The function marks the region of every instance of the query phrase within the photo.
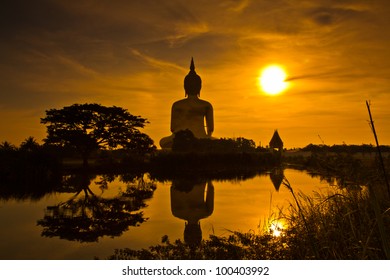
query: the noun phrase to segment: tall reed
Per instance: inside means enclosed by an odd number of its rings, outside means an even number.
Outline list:
[[[390,246],[388,238],[388,233],[385,228],[383,215],[381,212],[380,203],[378,199],[378,192],[379,190],[375,188],[373,184],[369,184],[370,197],[374,210],[378,228],[381,238],[382,246],[385,253],[387,259],[390,259]],[[367,100],[366,103],[370,119],[370,126],[372,130],[376,144],[379,162],[382,172],[383,180],[386,186],[388,197],[390,200],[390,187],[381,151],[379,143],[372,116],[370,108],[370,104]]]

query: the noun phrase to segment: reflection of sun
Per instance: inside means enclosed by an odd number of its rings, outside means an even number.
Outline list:
[[[275,237],[279,237],[282,234],[285,227],[284,223],[280,221],[273,221],[269,226],[270,233]]]
[[[282,67],[275,65],[270,65],[263,69],[258,79],[259,85],[264,92],[270,95],[276,95],[280,93],[286,89],[288,84],[285,80],[287,76],[285,71]]]

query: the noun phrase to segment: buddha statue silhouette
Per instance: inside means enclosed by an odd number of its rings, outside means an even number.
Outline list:
[[[172,106],[171,115],[171,129],[172,135],[161,139],[160,142],[160,146],[164,149],[168,149],[172,148],[173,140],[177,132],[187,130],[191,131],[196,138],[211,138],[214,130],[213,108],[210,102],[208,102],[199,98],[202,84],[201,78],[197,74],[195,71],[195,67],[193,59],[191,60],[190,70],[184,80],[185,98],[175,102]]]

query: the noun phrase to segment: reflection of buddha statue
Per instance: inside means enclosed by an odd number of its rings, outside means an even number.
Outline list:
[[[185,242],[190,245],[196,245],[200,243],[202,239],[202,233],[199,221],[209,216],[213,213],[214,201],[214,188],[211,182],[195,182],[191,180],[179,180],[172,183],[171,192],[171,211],[174,216],[181,219],[186,220],[184,235]]]
[[[172,106],[171,115],[171,132],[173,133],[171,136],[165,137],[160,140],[160,146],[163,148],[171,148],[173,143],[173,138],[178,131],[190,130],[196,138],[211,138],[214,129],[213,108],[210,103],[199,98],[202,82],[200,77],[196,74],[193,59],[191,61],[190,71],[184,81],[184,86],[186,98],[175,102]]]

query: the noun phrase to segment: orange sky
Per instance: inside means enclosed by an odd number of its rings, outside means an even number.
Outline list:
[[[197,72],[203,79],[202,98],[213,103],[215,119],[215,137],[244,137],[266,146],[277,128],[287,148],[302,147],[310,143],[319,144],[350,144],[375,143],[369,125],[365,100],[371,100],[371,107],[380,143],[390,145],[390,100],[388,91],[390,87],[390,2],[386,0],[367,1],[363,0],[288,0],[196,1],[174,0],[112,1],[16,0],[3,2],[0,14],[0,142],[6,140],[18,145],[30,135],[41,141],[45,136],[45,128],[40,122],[46,110],[85,102],[126,108],[133,114],[147,118],[150,122],[144,130],[157,144],[161,137],[169,135],[170,109],[173,102],[184,97],[183,80],[188,71],[190,59],[194,57]],[[289,89],[279,96],[265,96],[256,84],[261,68],[274,63],[282,65],[291,79]]]

